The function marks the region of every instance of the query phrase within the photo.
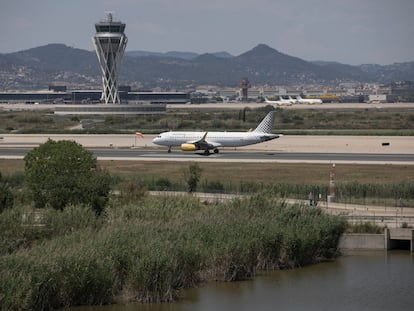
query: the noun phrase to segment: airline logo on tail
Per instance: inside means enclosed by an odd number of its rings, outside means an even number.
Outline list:
[[[254,132],[267,133],[271,134],[273,129],[276,113],[276,111],[270,111],[266,116],[256,128],[254,131]]]

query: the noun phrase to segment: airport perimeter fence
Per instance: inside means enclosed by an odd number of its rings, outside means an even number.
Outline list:
[[[349,204],[368,205],[402,207],[414,207],[414,182],[408,182],[393,184],[376,184],[368,183],[350,182],[348,183],[340,183],[335,186],[335,202]],[[205,193],[236,194],[251,194],[260,192],[278,194],[282,197],[300,200],[309,200],[311,195],[316,206],[319,201],[326,202],[329,195],[331,195],[329,185],[324,184],[316,185],[311,185],[280,183],[269,184],[269,183],[246,181],[234,182],[230,182],[202,179],[197,186],[197,191]],[[174,181],[164,177],[145,180],[144,183],[149,190],[162,191],[187,191],[188,186],[184,180]]]

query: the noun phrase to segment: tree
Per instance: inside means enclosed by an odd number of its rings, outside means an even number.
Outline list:
[[[79,144],[73,141],[54,141],[49,139],[47,142],[34,149],[25,156],[25,182],[34,202],[35,206],[41,208],[47,206],[62,210],[67,204],[86,204],[91,206],[97,214],[100,214],[107,202],[110,189],[110,175],[97,167],[97,161],[91,152],[84,148]]]
[[[191,193],[196,191],[198,183],[200,179],[202,170],[198,165],[197,163],[194,163],[189,166],[189,174],[187,177],[188,192],[190,192]]]
[[[8,208],[12,208],[13,207],[14,197],[9,185],[7,181],[3,178],[1,172],[0,175],[0,213],[4,210]]]

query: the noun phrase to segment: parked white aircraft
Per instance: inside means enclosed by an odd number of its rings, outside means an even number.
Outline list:
[[[296,103],[296,100],[291,98],[289,95],[289,99],[285,99],[281,96],[279,96],[281,102],[282,101],[284,103],[286,104],[284,105],[291,105]]]
[[[297,104],[300,103],[297,98],[292,98],[290,95],[288,100],[293,104]]]
[[[303,99],[299,94],[296,98],[296,101],[297,99],[298,103],[305,104],[311,104],[309,105],[316,104],[322,104],[322,100],[320,99],[315,98],[313,99]]]
[[[288,100],[286,100],[279,96],[280,99],[278,100],[269,100],[266,96],[265,98],[265,102],[269,104],[275,104],[279,106],[287,105],[291,105],[292,103]]]
[[[214,154],[219,152],[218,147],[237,147],[255,144],[279,138],[282,134],[272,134],[276,111],[272,111],[268,113],[255,130],[251,130],[246,132],[193,132],[175,131],[163,132],[151,141],[155,144],[169,147],[168,152],[171,152],[171,147],[179,145],[182,151],[191,151],[204,150],[204,153],[208,155],[210,150],[214,150]]]

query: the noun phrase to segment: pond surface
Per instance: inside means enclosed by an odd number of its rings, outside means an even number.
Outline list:
[[[407,251],[394,251],[362,252],[351,252],[334,261],[292,270],[276,271],[260,273],[254,280],[230,283],[210,283],[202,285],[198,288],[185,290],[180,293],[180,299],[177,303],[147,304],[133,303],[125,305],[116,305],[97,307],[81,307],[71,308],[72,311],[119,311],[123,310],[164,311],[205,310],[329,310],[414,310],[413,298],[414,290],[414,259],[413,254]]]

